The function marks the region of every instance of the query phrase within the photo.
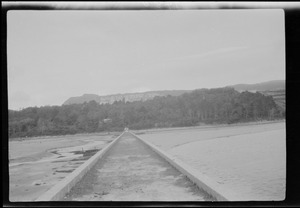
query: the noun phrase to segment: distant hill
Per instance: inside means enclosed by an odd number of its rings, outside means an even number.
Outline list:
[[[253,84],[240,84],[229,86],[240,92],[244,91],[259,92],[267,96],[272,96],[275,102],[279,107],[285,111],[286,107],[285,96],[285,80],[273,80],[275,81],[270,81],[261,83]]]
[[[111,104],[117,101],[125,100],[125,102],[142,101],[152,99],[157,96],[167,96],[169,95],[174,96],[178,96],[182,94],[187,92],[191,92],[193,90],[166,90],[162,91],[154,91],[135,93],[116,94],[110,95],[101,96],[94,94],[85,94],[81,96],[76,97],[72,97],[65,101],[62,105],[77,104],[81,104],[85,102],[88,102],[93,100],[100,104],[104,104],[108,103]],[[285,91],[285,80],[276,80],[274,81],[270,81],[261,83],[253,84],[239,84],[230,86],[226,86],[233,88],[239,92],[246,91],[257,91],[261,92],[270,91],[276,91],[280,90],[280,95],[282,95],[282,90]],[[274,92],[270,94],[272,94],[273,96]],[[269,94],[271,93],[264,93]]]
[[[240,84],[228,86],[229,87],[231,87],[240,92],[243,91],[269,91],[280,90],[285,89],[285,80],[273,80],[275,81],[261,82],[263,83],[249,84]]]
[[[67,100],[63,103],[63,105],[74,104],[80,104],[86,102],[92,101],[93,100],[101,104],[109,103],[110,104],[114,103],[116,101],[120,101],[124,99],[126,103],[128,100],[129,102],[138,101],[143,101],[147,100],[152,99],[156,96],[167,96],[169,95],[174,96],[178,96],[186,92],[190,92],[190,90],[166,90],[164,91],[153,91],[137,93],[114,94],[112,95],[101,96],[93,94],[85,94],[81,96],[76,97],[72,97]]]

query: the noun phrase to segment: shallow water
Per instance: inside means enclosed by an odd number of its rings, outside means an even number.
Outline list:
[[[263,126],[259,125],[255,126],[231,127],[212,129],[203,131],[199,130],[181,131],[141,135],[139,136],[151,142],[195,168],[226,188],[239,194],[243,200],[257,200],[261,201],[266,200],[284,200],[285,196],[286,164],[286,144],[285,123],[277,123]]]

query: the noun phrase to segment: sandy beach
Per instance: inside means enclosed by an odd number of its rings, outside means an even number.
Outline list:
[[[149,141],[185,162],[198,170],[226,188],[239,194],[241,199],[246,200],[259,200],[257,201],[272,200],[279,201],[285,199],[286,159],[286,147],[285,122],[273,123],[260,125],[236,126],[220,128],[200,129],[196,129],[187,131],[159,132],[151,134],[143,134],[138,136]]]

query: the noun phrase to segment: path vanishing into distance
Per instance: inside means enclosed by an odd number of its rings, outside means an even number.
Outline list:
[[[66,201],[214,201],[214,198],[202,190],[201,190],[184,175],[172,166],[155,152],[139,140],[129,133],[125,132],[121,138],[108,151],[86,174],[61,200]]]

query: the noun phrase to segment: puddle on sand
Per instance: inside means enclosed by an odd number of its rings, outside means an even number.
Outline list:
[[[56,163],[67,162],[69,161],[63,160],[56,160],[58,161],[53,161],[50,163]]]
[[[73,162],[74,161],[82,162],[86,159],[84,158],[77,158],[75,159],[69,160]]]
[[[70,173],[74,171],[76,169],[71,169],[69,170],[57,170],[54,172],[65,173]]]
[[[73,153],[75,155],[82,155],[83,157],[92,156],[97,152],[100,150],[98,149],[90,149],[92,150],[78,151],[73,151],[69,153]]]
[[[58,159],[66,158],[66,159],[71,156],[78,156],[70,161],[80,161],[89,159],[92,156],[101,149],[90,149],[92,150],[78,151],[72,151],[67,153],[59,153],[57,150],[50,152],[56,155],[58,155],[59,156],[55,158]],[[68,162],[65,160],[54,160],[53,163],[62,162]]]
[[[56,163],[67,162],[66,166],[64,166],[65,168],[55,168],[51,169],[55,172],[51,173],[54,175],[57,173],[69,173],[73,172],[76,168],[82,164],[97,152],[100,150],[98,149],[90,149],[92,150],[80,151],[76,151],[68,152],[74,155],[79,155],[79,157],[77,157],[71,160],[60,160],[52,161],[52,163]],[[60,155],[58,158],[63,157],[65,157],[56,152],[58,151],[53,151],[52,153]],[[67,170],[66,168],[67,166],[68,168]]]

